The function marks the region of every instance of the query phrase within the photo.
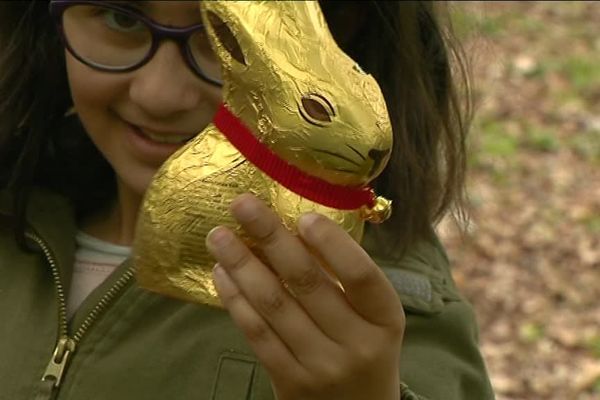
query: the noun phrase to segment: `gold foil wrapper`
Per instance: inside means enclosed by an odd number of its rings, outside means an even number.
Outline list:
[[[221,65],[224,104],[267,146],[281,158],[305,172],[334,184],[349,186],[365,185],[378,175],[386,165],[392,146],[392,131],[384,99],[377,83],[337,46],[329,31],[317,2],[289,1],[240,2],[234,1],[200,1],[200,10],[216,59]],[[262,259],[260,252],[247,237],[228,211],[229,204],[239,194],[250,192],[267,203],[281,218],[286,227],[294,232],[299,215],[311,211],[321,213],[338,223],[357,241],[361,241],[365,219],[379,222],[391,212],[390,204],[380,199],[374,209],[340,210],[320,205],[298,195],[275,182],[243,157],[212,123],[168,159],[156,174],[147,192],[139,214],[134,249],[134,258],[137,280],[143,288],[188,301],[219,306],[220,302],[214,287],[211,274],[215,261],[205,247],[205,236],[214,227],[221,224],[237,232]]]

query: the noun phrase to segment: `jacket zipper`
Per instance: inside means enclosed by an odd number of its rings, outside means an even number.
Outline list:
[[[123,273],[123,274],[105,294],[87,316],[72,336],[68,336],[68,329],[65,292],[60,277],[56,261],[51,251],[42,238],[28,231],[25,236],[37,243],[42,250],[50,266],[53,279],[59,304],[59,338],[51,358],[41,379],[44,382],[53,381],[53,391],[58,389],[72,353],[76,350],[77,346],[83,337],[99,316],[110,304],[130,281],[132,280],[134,273],[132,266]]]

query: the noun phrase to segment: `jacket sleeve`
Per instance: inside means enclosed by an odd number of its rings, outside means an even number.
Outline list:
[[[402,301],[406,316],[406,326],[401,356],[400,370],[402,385],[402,400],[486,400],[495,399],[478,344],[478,331],[472,307],[458,292],[451,276],[448,259],[440,243],[436,239],[430,243],[420,243],[399,258],[392,256],[380,257],[371,255],[383,270],[396,289]]]

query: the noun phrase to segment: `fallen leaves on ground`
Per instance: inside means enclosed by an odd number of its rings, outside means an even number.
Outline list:
[[[453,262],[456,282],[475,308],[481,328],[481,346],[498,400],[583,400],[600,399],[600,22],[600,2],[454,2],[453,7],[454,22],[472,57],[475,92],[478,108],[470,139],[471,158],[468,185],[472,223],[463,235],[448,218],[439,225],[439,232]]]

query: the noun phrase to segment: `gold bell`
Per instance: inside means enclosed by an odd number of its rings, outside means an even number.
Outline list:
[[[383,222],[388,219],[391,215],[392,211],[392,201],[389,200],[381,196],[376,196],[374,207],[363,206],[360,210],[360,215],[362,219],[370,222],[379,224]]]

